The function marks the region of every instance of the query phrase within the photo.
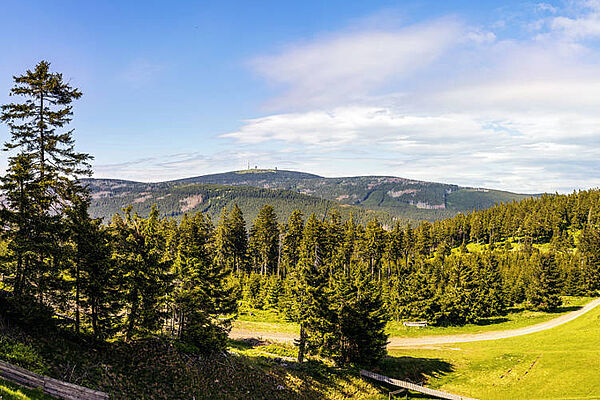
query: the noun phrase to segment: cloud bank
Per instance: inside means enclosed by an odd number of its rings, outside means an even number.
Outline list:
[[[600,157],[600,53],[596,40],[600,38],[600,5],[595,1],[568,4],[562,8],[541,4],[531,7],[529,18],[509,28],[501,21],[490,27],[475,26],[453,17],[386,30],[374,28],[337,33],[308,42],[292,44],[275,53],[257,57],[251,63],[254,71],[280,90],[280,94],[266,103],[267,116],[245,120],[238,130],[221,135],[233,145],[277,150],[291,146],[301,155],[299,164],[317,167],[322,174],[339,175],[382,173],[420,179],[522,191],[560,191],[599,186],[600,170],[597,161]]]

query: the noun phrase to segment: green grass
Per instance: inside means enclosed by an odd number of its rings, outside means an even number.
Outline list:
[[[366,381],[359,376],[357,369],[353,368],[345,369],[337,368],[329,361],[312,358],[299,365],[289,358],[297,356],[297,351],[293,346],[273,343],[251,343],[247,341],[230,341],[230,353],[234,354],[247,360],[253,368],[261,368],[265,374],[277,376],[280,381],[284,382],[287,394],[286,398],[294,399],[299,398],[339,400],[346,399],[383,400],[388,398],[387,392],[381,390],[380,386],[373,382]],[[258,393],[254,393],[247,398],[271,398],[262,396]]]
[[[590,301],[591,297],[581,297],[565,296],[563,299],[564,305],[554,312],[529,311],[517,308],[511,309],[507,315],[483,319],[479,324],[468,324],[463,326],[433,327],[418,328],[414,327],[405,327],[402,322],[393,321],[388,324],[388,333],[393,337],[415,337],[445,335],[467,334],[471,334],[502,330],[516,329],[521,328],[550,320],[566,313],[576,310]]]
[[[50,400],[54,398],[44,394],[38,390],[27,389],[6,381],[0,379],[0,399],[5,400]]]
[[[600,375],[597,370],[600,360],[600,308],[596,308],[573,321],[555,328],[533,334],[501,340],[443,345],[435,349],[405,349],[392,352],[392,356],[409,357],[415,359],[434,359],[452,366],[450,371],[430,374],[428,386],[451,392],[483,399],[600,399]],[[387,369],[390,374],[394,372],[393,365]]]
[[[393,321],[388,324],[388,332],[391,337],[413,337],[480,333],[501,330],[516,329],[547,321],[574,310],[582,306],[592,299],[588,297],[577,297],[565,296],[563,306],[555,312],[534,312],[516,308],[511,310],[507,315],[485,319],[478,324],[470,324],[462,326],[414,328],[405,326],[401,322]],[[241,314],[233,326],[237,328],[259,333],[273,332],[298,334],[299,330],[298,325],[285,321],[276,311],[252,310],[251,313]]]
[[[279,313],[273,310],[257,310],[253,309],[240,314],[234,323],[234,327],[255,332],[276,332],[297,334],[299,331],[299,327],[294,323],[286,321]]]

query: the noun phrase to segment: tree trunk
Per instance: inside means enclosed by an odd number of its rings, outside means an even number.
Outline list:
[[[80,332],[80,265],[79,261],[77,261],[76,268],[76,312],[75,329],[77,334],[81,333]]]
[[[22,293],[22,288],[23,264],[22,255],[20,251],[18,251],[17,256],[17,267],[16,271],[15,282],[13,289],[17,297],[21,295]]]
[[[300,325],[300,336],[298,348],[298,363],[301,364],[303,363],[304,359],[306,340],[306,334],[305,330],[304,325],[302,322]]]
[[[126,335],[126,340],[127,342],[131,340],[131,338],[133,331],[135,327],[135,322],[137,318],[138,307],[137,292],[135,297],[135,299],[131,307],[130,314],[129,312]]]
[[[98,311],[97,301],[94,297],[91,302],[92,303],[91,310],[91,320],[93,333],[95,338],[99,338],[98,323],[98,319],[97,315]]]
[[[44,144],[45,138],[44,133],[45,135],[44,128],[44,95],[43,91],[40,91],[40,168],[40,176],[43,182],[45,173],[44,171],[45,159],[45,148]]]

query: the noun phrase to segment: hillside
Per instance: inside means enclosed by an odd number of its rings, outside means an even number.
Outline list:
[[[347,216],[351,211],[360,221],[366,216],[376,215],[384,221],[390,221],[394,217],[410,220],[438,220],[456,215],[456,213],[488,208],[497,203],[516,201],[532,196],[495,190],[462,187],[455,185],[420,181],[388,176],[368,176],[329,178],[303,172],[255,169],[199,176],[166,182],[148,183],[103,179],[91,179],[87,181],[93,194],[92,212],[96,216],[105,218],[131,203],[136,210],[144,215],[155,202],[165,215],[178,216],[185,212],[200,210],[216,216],[223,207],[237,202],[251,220],[267,198],[282,217],[295,208],[300,209],[306,213],[322,214],[327,207],[340,209]],[[378,214],[364,213],[364,209],[378,211]],[[259,189],[239,188],[239,186],[258,188]]]
[[[347,205],[288,190],[206,184],[145,184],[114,180],[94,180],[89,183],[92,194],[92,203],[89,213],[94,217],[107,219],[128,205],[132,205],[134,210],[141,215],[147,215],[155,203],[164,215],[177,218],[185,213],[200,211],[209,215],[215,222],[224,207],[230,208],[236,203],[243,212],[247,222],[253,221],[261,208],[265,203],[273,206],[282,223],[286,220],[294,209],[299,209],[307,216],[312,213],[322,216],[335,210],[345,219],[350,218],[350,213],[357,222],[364,223],[375,217],[385,224],[391,225],[394,219],[390,214],[379,210],[371,210],[360,207]]]

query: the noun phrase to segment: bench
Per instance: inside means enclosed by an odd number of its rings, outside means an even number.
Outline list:
[[[423,327],[427,327],[428,323],[427,321],[407,321],[403,322],[403,325],[407,327],[418,327],[422,328]]]

